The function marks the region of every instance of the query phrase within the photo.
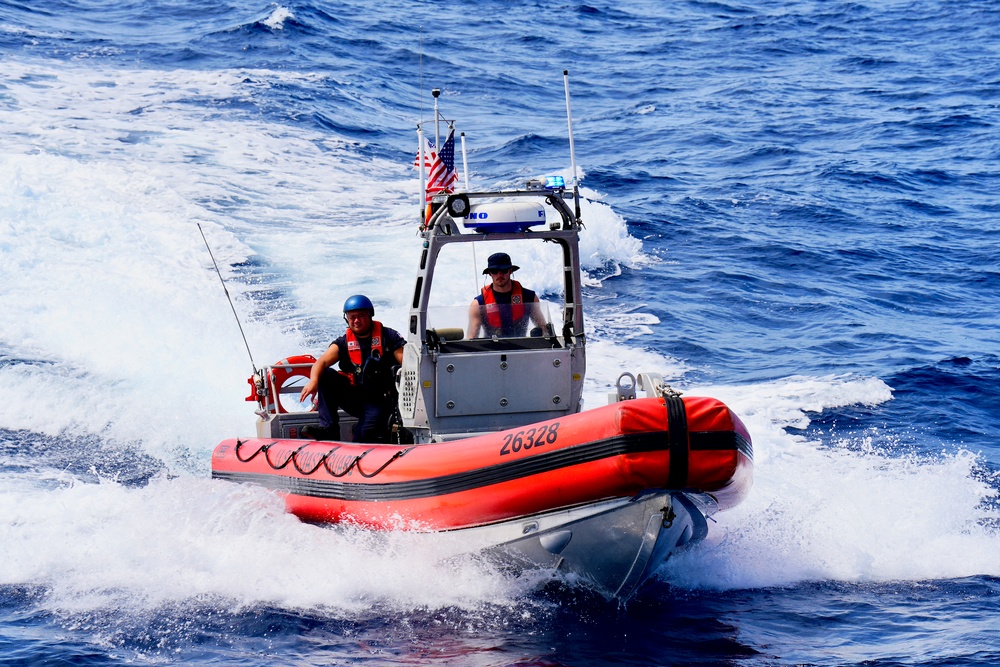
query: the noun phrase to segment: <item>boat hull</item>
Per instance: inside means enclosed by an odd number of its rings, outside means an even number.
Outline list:
[[[537,568],[545,568],[563,574],[570,573],[585,578],[594,589],[608,598],[627,599],[672,555],[682,548],[702,540],[708,533],[706,514],[714,510],[714,501],[708,496],[694,496],[680,492],[652,492],[628,499],[616,499],[524,518],[493,526],[466,529],[460,532],[468,545],[479,545],[478,551],[516,572]]]

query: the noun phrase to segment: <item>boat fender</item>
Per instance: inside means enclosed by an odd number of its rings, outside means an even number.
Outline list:
[[[311,368],[317,359],[311,355],[295,355],[282,360],[273,365],[268,371],[269,381],[269,391],[266,397],[265,410],[272,413],[284,413],[288,412],[281,403],[281,391],[283,386],[290,378],[303,377],[308,380],[310,376]],[[317,410],[315,404],[311,411]]]

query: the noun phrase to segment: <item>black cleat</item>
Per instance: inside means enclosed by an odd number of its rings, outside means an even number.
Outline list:
[[[339,439],[339,426],[335,427],[311,426],[312,425],[301,428],[300,432],[303,437],[324,441],[334,441]]]

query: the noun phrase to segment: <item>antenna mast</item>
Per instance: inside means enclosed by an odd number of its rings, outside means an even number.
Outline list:
[[[576,164],[571,111],[569,85],[568,70],[564,70],[564,83],[568,129],[571,159],[575,208],[575,214],[579,224],[581,216],[578,182],[577,168]]]

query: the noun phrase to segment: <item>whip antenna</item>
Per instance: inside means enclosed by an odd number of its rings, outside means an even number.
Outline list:
[[[419,100],[419,119],[418,128],[423,121],[423,57],[422,34],[422,25],[419,28],[419,49],[418,72]]]
[[[568,70],[564,70],[564,83],[570,152],[573,177],[573,184],[575,204],[575,212],[578,223],[581,215],[576,161],[575,154],[570,101],[569,83]]]
[[[252,365],[254,375],[259,374],[255,364],[242,326],[236,310],[234,306],[227,288],[211,249],[200,223],[196,223],[201,234],[225,293],[237,323]]]

